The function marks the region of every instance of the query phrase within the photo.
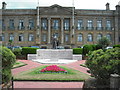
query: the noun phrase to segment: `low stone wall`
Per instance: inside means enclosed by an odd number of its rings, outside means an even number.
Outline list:
[[[27,60],[37,59],[37,54],[28,54],[27,56]],[[72,60],[82,60],[82,55],[73,55],[72,54],[73,58]]]
[[[73,53],[72,49],[38,49],[37,52],[37,59],[66,59],[73,60]]]
[[[37,59],[35,58],[37,58],[37,54],[28,54],[27,56],[27,60]]]
[[[73,60],[82,60],[82,55],[73,55]]]

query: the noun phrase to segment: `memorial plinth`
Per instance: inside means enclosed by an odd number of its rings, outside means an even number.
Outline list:
[[[47,59],[54,60],[63,59],[67,59],[72,60],[73,58],[73,53],[72,49],[38,49],[37,52],[37,59]]]

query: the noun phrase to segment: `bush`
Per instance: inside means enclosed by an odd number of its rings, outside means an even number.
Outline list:
[[[11,69],[13,66],[16,60],[15,58],[16,58],[14,54],[13,54],[11,50],[5,47],[0,47],[0,56],[2,56],[2,59],[1,58],[0,60],[2,60],[1,63],[2,61],[2,83],[8,83],[11,79],[12,75],[11,74]]]
[[[82,48],[73,48],[73,54],[82,54]]]
[[[96,46],[96,50],[101,49],[102,49],[102,45],[97,44]]]
[[[91,70],[91,72],[99,82],[100,83],[106,82],[104,83],[105,85],[108,81],[110,77],[110,74],[114,74],[115,73],[120,75],[120,68],[119,70],[120,66],[120,48],[112,48],[114,49],[109,49],[104,52],[102,49],[100,49],[96,51],[94,51],[88,54],[88,59],[86,63],[87,67]]]
[[[102,46],[102,48],[104,51],[106,47],[109,46],[110,42],[109,39],[105,38],[107,37],[102,37],[102,38],[98,40],[98,45]]]
[[[84,45],[83,50],[83,55],[87,56],[85,55],[87,54],[91,51],[93,51],[93,46],[91,45]]]
[[[40,48],[37,48],[27,47],[23,47],[22,50],[22,54],[27,56],[27,54],[36,54],[36,50]]]
[[[118,47],[120,48],[120,45],[113,45],[113,48]]]
[[[20,57],[21,55],[22,57],[22,49],[19,49],[17,48],[11,51],[16,55],[16,58]]]

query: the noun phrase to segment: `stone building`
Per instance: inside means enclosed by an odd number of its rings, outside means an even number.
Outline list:
[[[8,45],[10,39],[14,42],[12,44],[15,46],[38,46],[42,47],[51,48],[52,46],[52,39],[55,35],[57,37],[60,46],[68,47],[79,47],[84,45],[85,44],[96,44],[98,39],[99,39],[104,36],[105,36],[111,41],[111,45],[118,44],[120,44],[120,5],[116,5],[116,10],[110,10],[109,5],[109,3],[106,4],[106,9],[104,10],[91,10],[75,9],[75,7],[63,7],[59,5],[55,4],[51,6],[47,7],[38,7],[35,9],[6,9],[6,4],[4,1],[2,9],[2,19],[0,19],[0,23],[2,28],[2,32],[0,36],[1,42],[2,40],[3,45]]]

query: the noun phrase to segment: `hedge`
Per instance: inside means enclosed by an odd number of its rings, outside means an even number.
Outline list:
[[[11,51],[16,55],[16,58],[20,58],[18,57],[22,56],[22,49],[17,48]]]
[[[91,51],[98,50],[98,49],[102,49],[102,46],[97,44],[98,45],[95,44],[91,45],[84,45],[83,48],[83,55],[87,56],[85,55],[87,54]]]
[[[80,48],[73,48],[73,54],[82,54],[82,50],[84,49]]]
[[[6,84],[5,83],[7,84],[11,79],[12,77],[11,70],[13,66],[16,61],[16,57],[12,52],[11,50],[5,47],[0,47],[0,56],[2,56],[2,59],[0,59],[1,60],[3,61],[1,61],[0,62],[2,62],[2,83]]]
[[[36,54],[36,50],[40,48],[38,48],[26,47],[22,47],[22,53],[23,55],[32,54]]]
[[[113,45],[113,48],[118,47],[120,48],[120,45]]]
[[[93,51],[93,46],[91,45],[84,45],[83,50],[83,55],[87,56],[85,55],[87,54],[91,51]]]

